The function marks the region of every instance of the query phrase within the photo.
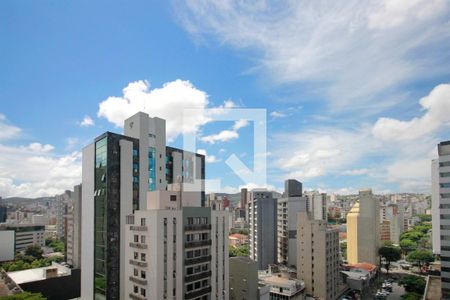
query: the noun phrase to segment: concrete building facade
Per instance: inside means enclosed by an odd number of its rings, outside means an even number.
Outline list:
[[[128,299],[127,286],[129,279],[124,276],[129,263],[126,257],[128,247],[125,241],[126,218],[137,210],[158,209],[174,209],[157,206],[162,204],[155,201],[163,196],[171,197],[178,192],[189,192],[183,200],[186,205],[204,205],[205,200],[204,187],[204,155],[197,154],[166,146],[165,136],[165,119],[151,118],[146,113],[138,113],[125,120],[124,135],[107,132],[96,138],[94,142],[83,149],[82,168],[82,201],[81,208],[82,224],[81,233],[82,237],[81,254],[81,299]]]
[[[257,263],[248,257],[233,257],[229,259],[229,271],[230,277],[229,281],[230,295],[230,300],[253,299],[258,299],[258,276]]]
[[[67,229],[66,252],[66,262],[73,268],[81,268],[81,229],[82,225],[81,210],[81,201],[82,187],[80,183],[80,185],[74,186],[73,201],[69,208],[67,219]]]
[[[439,204],[440,206],[439,185],[439,159],[434,159],[431,163],[431,192],[432,202],[431,206],[432,214],[432,244],[433,252],[436,256],[440,254],[440,238],[441,234],[440,223],[440,209]]]
[[[253,190],[250,195],[247,208],[249,223],[249,235],[250,257],[258,263],[258,270],[263,270],[268,268],[269,264],[274,264],[277,260],[277,200],[273,196],[272,192],[260,190]]]
[[[369,189],[359,191],[359,201],[355,203],[353,207],[347,215],[347,259],[349,264],[355,264],[364,262],[376,265],[379,263],[378,254],[378,250],[380,243],[380,205],[378,200],[374,198],[371,190]]]
[[[442,299],[450,299],[450,141],[446,141],[438,144],[439,166],[439,190],[440,224],[440,241],[441,275],[441,283]]]
[[[309,212],[298,212],[298,234],[297,251],[298,255],[297,260],[297,277],[304,282],[307,294],[322,300],[329,300],[336,299],[338,295],[339,265],[339,230],[327,228],[327,222],[323,220],[315,220]]]
[[[289,190],[285,190],[282,198],[277,199],[277,262],[280,264],[284,264],[290,266],[297,266],[297,224],[298,220],[297,215],[299,211],[307,211],[307,198],[302,196],[302,183],[294,179],[290,179],[285,182],[285,187]]]

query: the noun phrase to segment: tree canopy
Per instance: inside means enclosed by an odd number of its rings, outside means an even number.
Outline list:
[[[40,293],[21,292],[21,293],[13,295],[6,296],[0,297],[0,300],[46,300],[46,298]]]
[[[389,243],[386,244],[379,248],[379,255],[385,259],[387,263],[386,264],[386,269],[388,273],[389,271],[390,263],[393,261],[398,261],[401,257],[401,250],[400,248]]]
[[[426,283],[425,279],[423,277],[412,275],[406,275],[406,276],[401,279],[400,278],[399,284],[403,286],[407,292],[414,293],[423,294],[425,289]]]

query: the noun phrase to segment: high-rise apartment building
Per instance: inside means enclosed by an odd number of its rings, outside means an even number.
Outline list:
[[[273,198],[272,192],[261,190],[253,190],[250,194],[250,198],[248,202],[247,208],[249,223],[249,235],[250,257],[258,263],[258,269],[261,270],[267,269],[269,264],[274,264],[277,260],[277,199]]]
[[[309,212],[298,212],[298,229],[297,238],[298,236],[297,248],[298,259],[297,266],[297,277],[304,282],[307,294],[312,295],[315,299],[328,300],[332,300],[337,298],[338,294],[339,262],[339,234],[338,229],[333,229],[327,228],[327,222],[322,220],[315,220]]]
[[[403,206],[402,202],[397,204],[390,204],[381,206],[380,211],[380,240],[385,241],[390,241],[395,244],[399,244],[400,239],[400,235],[404,232],[404,219]],[[386,228],[387,225],[390,228]],[[390,234],[387,236],[387,232]]]
[[[209,207],[191,206],[183,206],[183,200],[187,197],[193,197],[192,192],[166,192],[162,193],[150,192],[152,202],[156,201],[162,203],[146,210],[139,210],[127,217],[126,239],[125,252],[127,265],[125,269],[125,298],[133,299],[228,299],[228,227],[229,211],[213,210]],[[200,198],[197,193],[198,202],[200,205]]]
[[[308,200],[308,211],[313,214],[314,219],[319,220],[323,220],[327,221],[328,217],[327,194],[325,193],[320,193],[316,191],[311,191],[313,192],[309,192],[305,193]]]
[[[436,256],[440,254],[440,238],[441,234],[440,223],[440,209],[439,204],[440,206],[439,183],[439,159],[434,159],[431,163],[431,192],[432,201],[431,205],[432,215],[432,244],[433,252]]]
[[[72,201],[68,209],[67,222],[67,229],[66,252],[66,261],[71,267],[76,269],[81,267],[81,228],[82,224],[81,213],[81,200],[82,188],[81,183],[80,185],[74,186],[74,190],[73,194]]]
[[[359,199],[347,215],[347,259],[349,264],[355,264],[364,262],[376,265],[379,263],[378,254],[378,250],[380,242],[380,205],[378,200],[374,198],[371,189],[368,189],[359,191]]]
[[[72,195],[71,191],[65,191],[62,195],[57,195],[55,200],[56,202],[56,217],[57,233],[57,237],[65,242],[66,238],[67,221],[66,219],[68,202],[69,202]]]
[[[440,224],[440,245],[441,267],[441,283],[442,299],[450,299],[450,141],[445,141],[438,144],[439,166],[439,190]]]
[[[150,192],[161,193],[168,191],[196,191],[195,196],[185,198],[183,203],[189,206],[193,204],[203,205],[205,200],[204,187],[204,155],[197,154],[166,146],[165,136],[165,119],[151,118],[145,113],[138,113],[125,120],[124,135],[107,132],[96,138],[94,142],[83,149],[82,170],[82,212],[81,289],[81,299],[127,299],[125,271],[127,267],[125,238],[126,218],[137,210],[145,210],[151,206],[156,209],[166,209],[162,207],[156,207],[153,199],[158,198],[148,196]]]
[[[230,300],[253,299],[258,299],[258,276],[257,263],[248,257],[241,257],[233,257],[229,259],[229,270],[230,278],[229,282],[230,294]]]
[[[247,188],[242,188],[240,194],[240,208],[245,210],[247,206],[248,198],[249,194]]]
[[[307,198],[302,196],[302,183],[294,179],[290,179],[285,181],[285,188],[288,188],[284,192],[282,198],[277,199],[277,263],[284,264],[290,266],[297,266],[297,213],[301,211],[307,211]]]

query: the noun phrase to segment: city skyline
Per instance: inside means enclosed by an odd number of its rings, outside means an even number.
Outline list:
[[[252,6],[230,2],[226,5],[173,1],[169,3],[146,3],[138,1],[129,6],[118,3],[91,3],[79,1],[76,5],[65,3],[3,1],[0,5],[0,33],[6,46],[0,60],[0,168],[0,196],[22,196],[33,197],[59,194],[81,182],[81,148],[104,131],[120,132],[123,120],[140,110],[167,120],[168,146],[182,147],[182,132],[193,131],[197,136],[197,151],[206,154],[206,179],[222,178],[224,192],[237,192],[244,183],[225,162],[234,153],[251,169],[253,163],[252,142],[252,122],[211,122],[203,111],[212,108],[263,108],[267,110],[267,187],[281,192],[284,179],[296,178],[312,189],[347,194],[364,187],[372,187],[375,193],[392,192],[430,192],[430,160],[437,157],[436,146],[440,140],[449,140],[450,80],[448,65],[450,6],[445,0],[434,0],[388,6],[387,0],[377,4],[372,1],[349,1],[346,11],[326,2],[322,7],[311,5],[306,10],[302,1],[281,7],[271,4]],[[179,117],[184,108],[200,108],[189,127],[184,127]],[[423,14],[416,13],[421,4],[426,7]]]

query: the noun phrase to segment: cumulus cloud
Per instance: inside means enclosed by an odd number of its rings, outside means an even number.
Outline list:
[[[270,114],[271,117],[276,118],[282,118],[288,116],[284,113],[276,111],[272,111]]]
[[[435,87],[430,93],[430,94],[420,100],[420,104],[424,113],[421,117],[417,117],[407,121],[390,118],[381,118],[378,120],[373,128],[373,132],[374,136],[385,141],[400,140],[411,140],[434,133],[444,125],[450,125],[450,84],[442,84]]]
[[[220,142],[224,142],[239,138],[239,134],[236,131],[232,130],[223,130],[219,132],[220,133],[200,137],[200,140],[204,142],[213,144],[220,141]]]
[[[205,156],[205,161],[208,163],[216,163],[222,161],[219,159],[215,157],[217,156],[212,155],[208,155],[206,150],[204,149],[199,149],[198,148],[197,153],[201,154]]]
[[[81,153],[75,152],[64,155],[59,155],[54,152],[54,145],[36,142],[25,145],[19,145],[15,146],[11,145],[0,144],[0,196],[5,197],[17,196],[22,197],[31,197],[50,196],[61,193],[67,189],[72,189],[74,185],[81,183]],[[14,128],[13,131],[16,135],[22,132],[20,128],[10,125],[5,125],[9,128]],[[0,114],[0,133],[4,127],[2,125],[6,118]],[[16,137],[9,134],[9,138]]]
[[[95,124],[94,120],[89,116],[87,114],[80,123],[80,126],[85,127],[94,126]]]
[[[152,117],[156,116],[161,118],[166,119],[166,131],[168,139],[172,139],[182,133],[196,133],[200,126],[206,124],[209,120],[204,111],[209,102],[207,94],[193,86],[193,84],[188,81],[178,79],[174,81],[166,83],[160,88],[150,89],[150,85],[148,81],[138,81],[130,83],[123,90],[123,95],[119,97],[112,96],[101,102],[99,106],[98,116],[106,118],[110,122],[119,127],[123,127],[123,121],[139,111],[143,111],[147,113]],[[185,115],[185,109],[193,109],[189,114]],[[226,101],[225,106],[232,105]]]
[[[194,1],[180,1],[174,7],[177,16],[187,31],[199,42],[207,42],[211,38],[233,47],[239,51],[245,50],[257,64],[253,70],[262,70],[271,76],[272,82],[314,84],[316,90],[329,99],[334,109],[363,109],[372,113],[395,103],[385,97],[380,97],[408,82],[441,74],[448,74],[449,55],[431,55],[426,58],[415,54],[419,51],[423,53],[447,53],[450,49],[450,39],[449,6],[447,0],[351,0],[345,2],[332,0],[322,1],[290,1],[281,3],[274,1],[212,1],[202,0]]]
[[[22,130],[19,128],[15,126],[7,124],[7,121],[6,116],[0,113],[0,141],[15,138],[19,136],[21,134]]]
[[[239,138],[239,135],[238,130],[249,125],[249,124],[248,120],[242,119],[241,120],[235,121],[235,122],[231,130],[223,130],[216,134],[205,136],[200,137],[200,140],[206,143],[208,143],[213,144],[217,142],[224,142]]]

